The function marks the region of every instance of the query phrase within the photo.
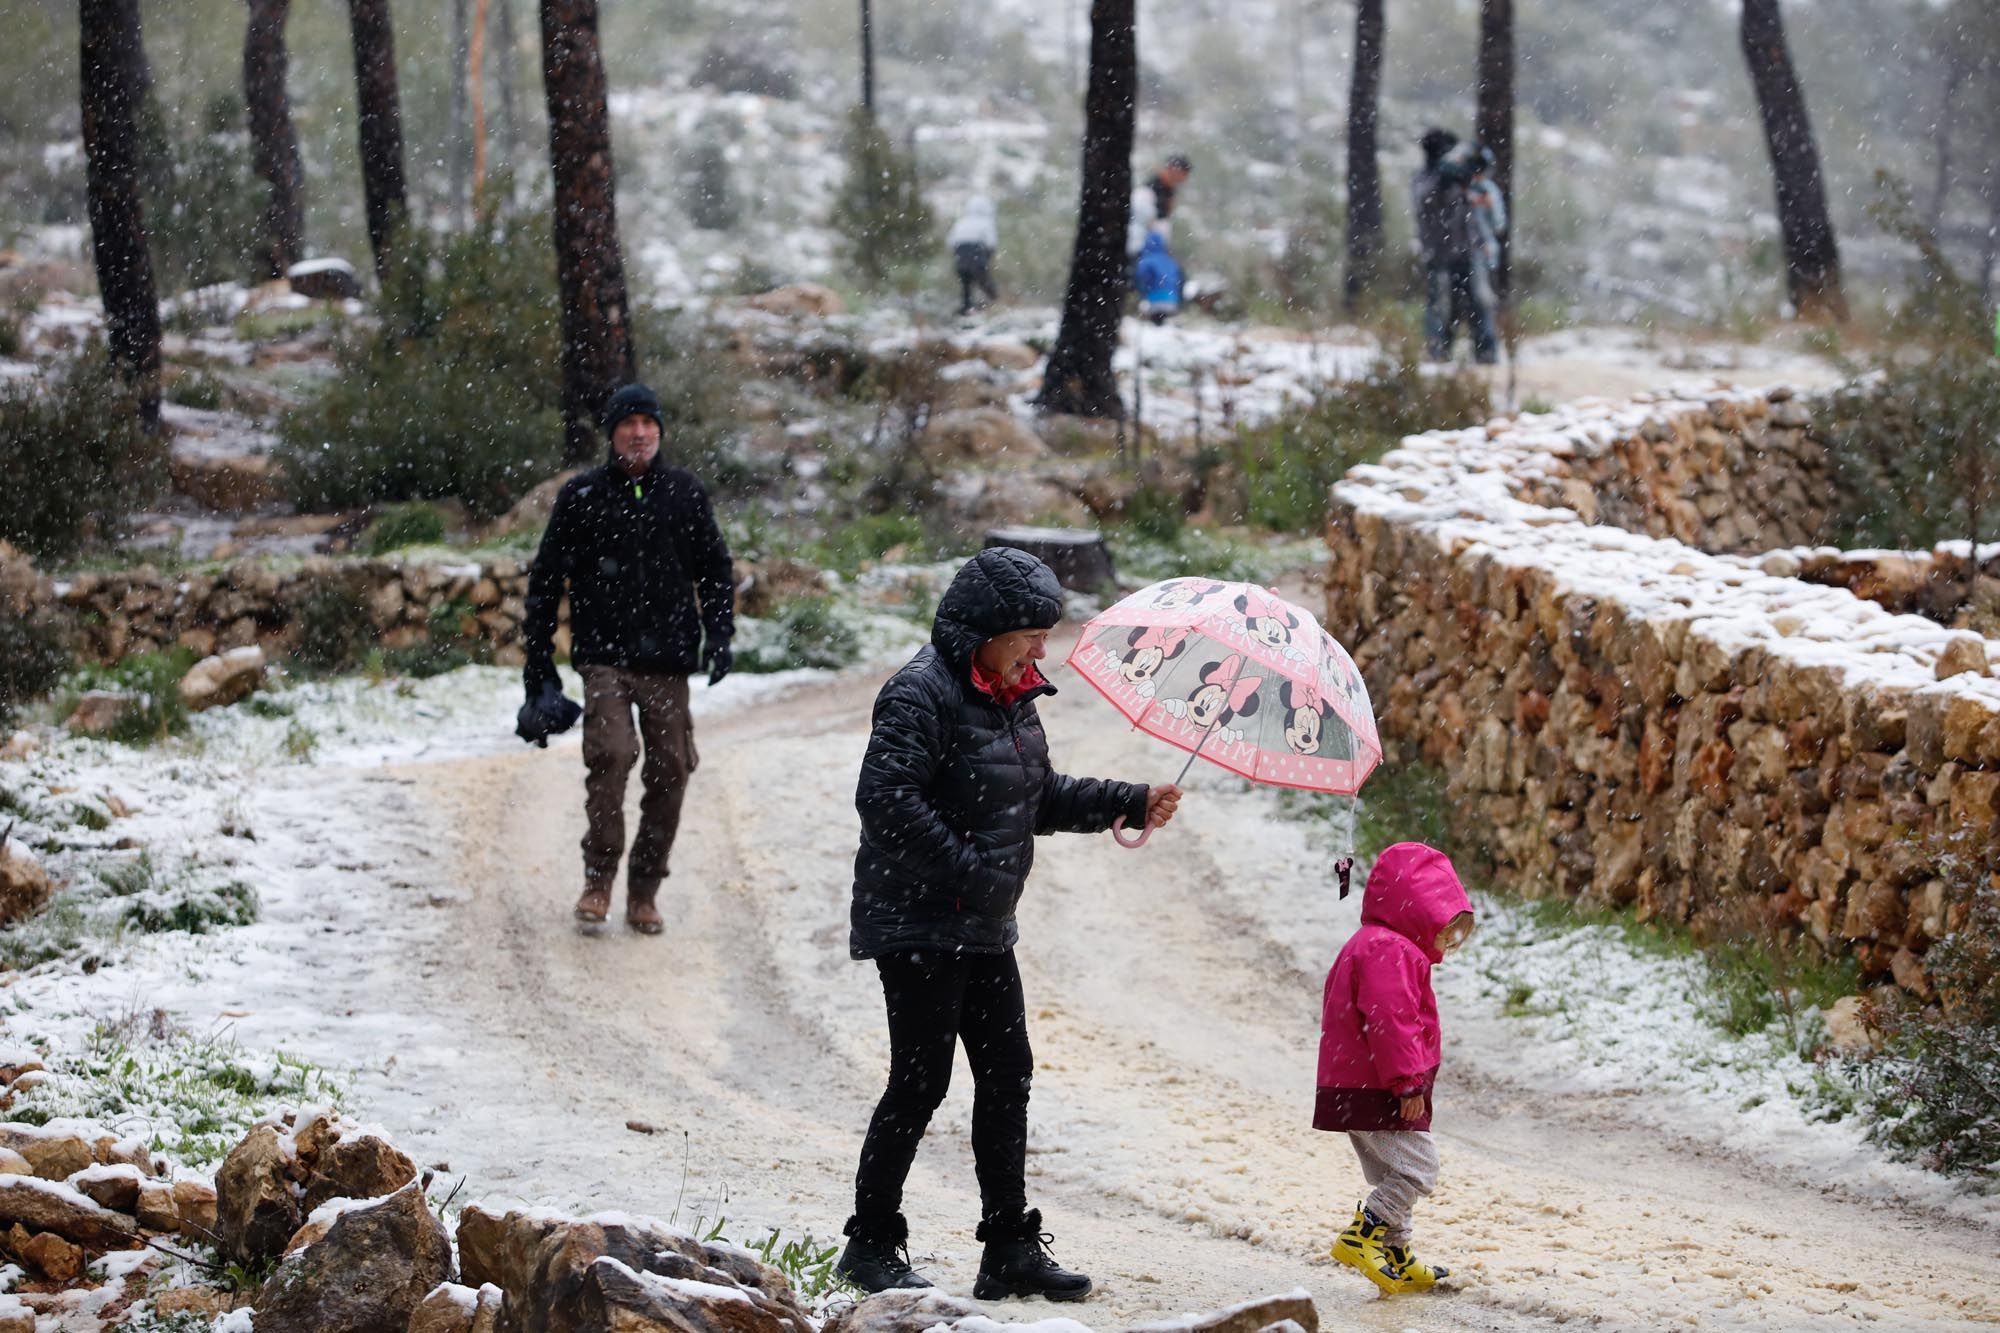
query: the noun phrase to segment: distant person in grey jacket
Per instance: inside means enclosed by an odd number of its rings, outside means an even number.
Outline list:
[[[964,209],[948,233],[946,242],[953,254],[955,270],[961,284],[961,316],[970,315],[973,310],[998,299],[997,289],[991,274],[991,265],[998,243],[995,205],[987,195],[976,194],[967,201]],[[985,300],[975,302],[975,290],[983,294]]]

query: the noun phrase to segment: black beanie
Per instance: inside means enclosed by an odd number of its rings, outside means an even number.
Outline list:
[[[610,435],[620,421],[631,415],[638,414],[649,416],[658,423],[664,434],[665,424],[662,409],[658,399],[652,390],[644,384],[634,382],[620,387],[607,400],[600,419],[601,427],[606,435]]]

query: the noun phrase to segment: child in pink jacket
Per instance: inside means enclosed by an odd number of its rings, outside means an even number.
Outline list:
[[[1440,1164],[1431,1133],[1431,1092],[1441,1057],[1439,1018],[1430,980],[1430,969],[1470,936],[1475,922],[1466,893],[1447,855],[1422,843],[1399,843],[1382,852],[1369,875],[1364,892],[1361,926],[1343,948],[1325,981],[1314,1128],[1348,1133],[1372,1193],[1331,1247],[1332,1256],[1375,1282],[1386,1293],[1428,1289],[1449,1270],[1419,1261],[1411,1250],[1411,1211],[1417,1197],[1433,1192]]]

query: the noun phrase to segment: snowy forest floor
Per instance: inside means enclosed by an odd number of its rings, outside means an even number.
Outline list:
[[[11,977],[4,1035],[78,1049],[100,1024],[161,1009],[181,1026],[334,1069],[349,1107],[482,1200],[638,1210],[754,1238],[770,1227],[835,1237],[846,1213],[858,1142],[887,1064],[880,992],[871,968],[846,958],[846,908],[856,827],[851,795],[884,659],[844,673],[733,679],[696,695],[700,756],[658,939],[574,929],[582,773],[574,735],[536,752],[509,737],[514,673],[476,667],[418,684],[303,686],[291,716],[217,718],[180,754],[63,742],[29,762],[34,782],[134,808],[105,830],[219,863],[260,890],[261,919],[221,934],[127,937],[90,970],[56,962]],[[1278,794],[1203,770],[1174,827],[1137,853],[1099,837],[1046,840],[1023,908],[1020,952],[1038,1063],[1028,1181],[1065,1261],[1094,1273],[1100,1290],[1073,1315],[1100,1329],[1305,1285],[1331,1328],[1448,1329],[1695,1326],[1776,1329],[1835,1323],[1956,1329],[2000,1322],[1995,1203],[1874,1155],[1851,1126],[1812,1123],[1756,1045],[1731,1044],[1688,1017],[1687,975],[1570,938],[1536,942],[1501,900],[1481,896],[1489,925],[1438,977],[1447,1047],[1438,1097],[1443,1183],[1418,1212],[1419,1250],[1460,1269],[1453,1293],[1387,1302],[1324,1254],[1364,1187],[1343,1138],[1308,1129],[1321,974],[1359,914],[1331,891],[1326,827]],[[962,1064],[909,1183],[914,1249],[929,1276],[962,1293],[977,1265],[968,1078]],[[1125,728],[1078,682],[1042,707],[1058,761],[1069,772],[1163,779],[1175,756]],[[1507,1015],[1524,976],[1557,1016]],[[286,742],[301,726],[318,727],[308,760]]]

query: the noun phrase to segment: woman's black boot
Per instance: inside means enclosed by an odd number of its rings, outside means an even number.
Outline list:
[[[908,1223],[900,1212],[873,1217],[853,1216],[848,1219],[843,1231],[850,1239],[835,1266],[835,1272],[870,1294],[893,1289],[929,1288],[933,1284],[913,1270],[907,1250]]]
[[[991,1301],[1040,1295],[1052,1301],[1078,1301],[1088,1296],[1093,1286],[1089,1276],[1060,1268],[1047,1249],[1053,1237],[1041,1231],[1042,1219],[1038,1209],[1010,1216],[992,1217],[981,1222],[975,1234],[986,1245],[972,1294],[978,1299]]]

